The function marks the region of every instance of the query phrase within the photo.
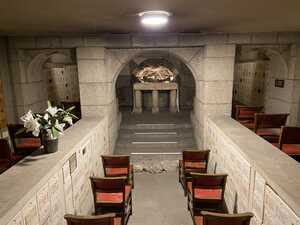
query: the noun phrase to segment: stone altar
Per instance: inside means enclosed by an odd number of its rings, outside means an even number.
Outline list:
[[[142,91],[152,91],[152,113],[156,113],[159,112],[159,91],[164,91],[166,90],[170,92],[169,97],[170,98],[169,109],[170,112],[176,112],[178,111],[177,102],[178,84],[174,82],[167,83],[159,82],[146,82],[144,83],[135,83],[133,86],[134,104],[133,108],[133,112],[137,113],[141,113],[142,111]]]

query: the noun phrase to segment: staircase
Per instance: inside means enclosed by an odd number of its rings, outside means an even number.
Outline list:
[[[128,112],[122,114],[123,117],[119,135],[115,150],[115,154],[126,154],[131,156],[131,160],[135,167],[135,172],[143,172],[158,173],[168,171],[175,171],[178,165],[178,161],[181,157],[181,153],[183,149],[195,149],[196,145],[193,136],[193,130],[191,125],[189,112],[184,112],[173,114],[166,112],[155,114],[145,112],[141,114],[132,114]]]

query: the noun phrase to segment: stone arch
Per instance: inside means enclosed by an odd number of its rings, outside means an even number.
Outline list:
[[[39,74],[40,74],[44,64],[54,55],[58,55],[64,57],[69,57],[64,50],[46,50],[36,55],[31,61],[28,66],[27,70],[27,74],[29,74],[34,77],[35,76],[39,76]]]
[[[193,76],[195,81],[196,81],[199,73],[196,63],[197,57],[202,57],[202,49],[201,47],[199,48],[189,48],[191,49],[186,48],[182,49],[178,48],[162,49],[126,49],[114,50],[113,49],[112,54],[116,59],[119,63],[118,67],[114,70],[114,73],[112,77],[112,86],[115,87],[117,79],[120,73],[129,62],[131,60],[145,54],[146,55],[150,53],[154,53],[159,54],[159,53],[169,55],[177,59],[185,64],[191,72]]]
[[[197,88],[197,77],[200,72],[199,67],[196,67],[196,62],[194,62],[194,59],[198,59],[198,57],[202,57],[202,48],[190,49],[171,48],[169,49],[128,49],[112,50],[111,53],[112,53],[110,57],[114,57],[117,62],[118,67],[113,70],[112,79],[112,87],[115,91],[117,80],[121,72],[128,64],[132,60],[136,59],[140,57],[148,58],[152,58],[154,56],[167,56],[171,58],[175,59],[185,65],[185,66],[189,71],[192,74],[194,86],[194,92],[193,96],[195,97]]]

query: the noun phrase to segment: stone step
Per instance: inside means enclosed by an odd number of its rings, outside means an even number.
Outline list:
[[[193,129],[189,128],[183,128],[179,129],[159,129],[161,130],[153,129],[141,130],[125,129],[121,129],[119,135],[122,138],[140,137],[144,137],[146,138],[150,137],[155,138],[155,137],[159,138],[162,137],[166,138],[171,137],[183,138],[188,137],[193,137]]]
[[[173,129],[188,128],[192,128],[192,124],[188,123],[138,123],[134,124],[122,124],[121,126],[121,130],[127,129],[138,130],[146,130],[150,129],[152,130]]]
[[[168,134],[170,135],[136,135],[128,137],[120,136],[117,143],[124,144],[128,143],[135,144],[146,144],[148,145],[153,143],[154,144],[157,142],[159,144],[181,143],[194,143],[194,139],[191,133],[189,136],[181,137],[176,136],[178,135],[172,135]]]
[[[148,151],[148,149],[157,149],[158,151],[161,149],[175,149],[192,148],[197,145],[193,139],[185,139],[187,140],[169,141],[137,141],[129,142],[121,140],[118,141],[116,145],[116,148],[119,149],[119,148],[124,149],[128,149],[133,151],[136,150],[140,150],[145,149],[145,151]]]

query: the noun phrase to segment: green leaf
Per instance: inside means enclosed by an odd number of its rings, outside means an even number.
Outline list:
[[[20,129],[14,134],[17,135],[24,133],[26,130],[26,129],[25,127]]]
[[[47,108],[52,107],[51,101],[49,100],[47,102],[48,106],[49,107]]]
[[[74,110],[75,108],[75,106],[73,106],[65,110],[66,112],[70,112]]]
[[[51,128],[51,129],[53,137],[53,138],[57,138],[59,133],[57,129],[54,127]]]

